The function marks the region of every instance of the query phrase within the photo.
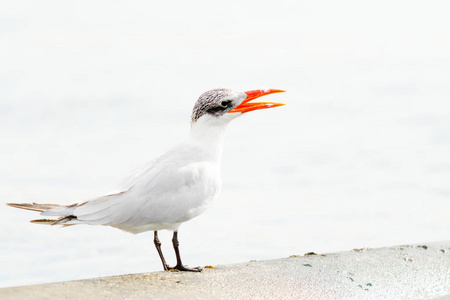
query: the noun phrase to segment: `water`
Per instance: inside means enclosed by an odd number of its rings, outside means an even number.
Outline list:
[[[70,5],[48,1],[46,5],[22,2],[3,4],[0,49],[0,138],[0,226],[0,287],[160,270],[161,266],[152,241],[152,233],[133,235],[107,227],[77,226],[61,229],[27,223],[37,214],[6,207],[3,202],[24,202],[70,203],[84,201],[109,192],[130,171],[163,152],[188,134],[191,107],[203,91],[220,86],[243,90],[267,87],[285,89],[288,93],[273,95],[270,100],[288,103],[285,107],[252,113],[233,121],[228,130],[223,162],[223,192],[213,207],[201,216],[181,226],[180,239],[183,261],[192,266],[276,258],[313,251],[325,252],[449,239],[450,180],[450,54],[449,21],[442,8],[389,2],[390,10],[383,9],[385,2],[366,7],[359,3],[329,4],[288,2],[275,6],[235,2],[218,7],[202,1],[196,2],[202,9],[178,6],[170,11],[163,2],[157,11],[147,3],[104,2],[94,5],[83,2]],[[169,232],[160,232],[164,251],[170,263],[174,263]]]

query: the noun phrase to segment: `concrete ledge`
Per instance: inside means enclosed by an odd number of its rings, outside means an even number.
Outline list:
[[[328,254],[297,256],[281,259],[245,263],[207,268],[201,273],[159,272],[125,275],[66,282],[7,288],[0,289],[0,299],[157,299],[299,299],[409,299],[441,297],[450,294],[450,241],[424,245],[412,245],[375,249],[356,249],[352,251]]]

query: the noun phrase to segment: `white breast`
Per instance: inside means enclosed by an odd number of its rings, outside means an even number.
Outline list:
[[[207,127],[207,136],[199,134],[201,127],[192,134],[188,140],[174,148],[153,162],[151,166],[134,176],[130,189],[121,193],[103,197],[88,202],[76,208],[73,213],[79,221],[88,224],[96,224],[113,226],[130,232],[137,233],[150,230],[158,230],[165,229],[176,230],[180,224],[202,214],[218,196],[221,188],[220,167],[224,135],[224,128],[217,128],[216,132],[211,132],[211,127]]]

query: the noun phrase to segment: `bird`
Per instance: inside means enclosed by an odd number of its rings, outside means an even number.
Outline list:
[[[40,212],[40,215],[50,218],[32,220],[31,222],[40,224],[69,226],[81,224],[111,226],[135,234],[150,231],[154,232],[153,241],[165,271],[177,271],[200,272],[200,267],[193,268],[183,265],[179,251],[178,230],[181,224],[203,213],[219,195],[221,188],[221,164],[226,127],[232,120],[249,112],[285,105],[277,102],[250,102],[262,96],[286,91],[277,89],[260,89],[243,92],[225,88],[218,88],[203,93],[195,103],[192,113],[190,133],[186,140],[175,146],[143,168],[130,175],[128,187],[124,190],[87,201],[70,205],[27,203],[6,203],[11,207]],[[159,230],[173,231],[172,242],[177,261],[175,267],[170,267],[164,257],[158,235]]]

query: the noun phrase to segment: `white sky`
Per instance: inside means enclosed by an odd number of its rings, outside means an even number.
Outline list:
[[[296,72],[306,64],[324,65],[349,60],[359,60],[408,63],[426,60],[440,60],[448,66],[450,55],[449,21],[448,14],[450,4],[446,1],[277,1],[272,2],[250,1],[230,1],[222,2],[200,1],[157,2],[151,1],[78,1],[73,2],[51,1],[20,1],[3,1],[0,5],[0,80],[0,96],[3,101],[26,101],[35,98],[59,101],[66,99],[78,100],[84,98],[91,100],[121,95],[129,97],[160,97],[168,94],[179,100],[188,88],[191,96],[215,86],[227,86],[244,89],[262,84],[260,78],[252,80],[257,73],[264,72],[265,84],[278,83],[273,69],[282,66]]]

